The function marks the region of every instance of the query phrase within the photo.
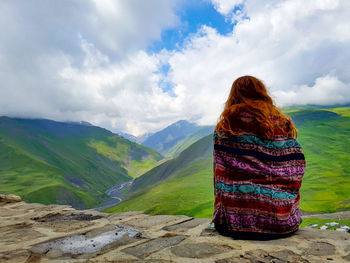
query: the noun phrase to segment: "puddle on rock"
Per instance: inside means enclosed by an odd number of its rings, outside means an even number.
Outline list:
[[[131,238],[141,237],[141,232],[131,227],[127,226],[115,226],[115,230],[104,232],[92,238],[85,237],[85,234],[71,236],[59,239],[38,245],[34,248],[45,253],[51,250],[60,250],[64,254],[73,254],[71,255],[94,253],[99,251],[108,245],[123,238],[126,235]]]

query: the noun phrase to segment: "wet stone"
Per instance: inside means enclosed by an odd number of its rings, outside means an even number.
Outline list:
[[[202,224],[209,224],[211,220],[210,219],[200,218],[194,218],[187,221],[173,225],[164,227],[163,230],[177,232],[184,232],[188,230],[198,226]]]
[[[183,236],[174,236],[172,237],[163,237],[151,240],[141,244],[123,249],[122,252],[132,255],[138,258],[143,259],[147,257],[153,253],[165,248],[168,247],[176,245],[183,241],[186,238]]]
[[[303,252],[306,254],[310,254],[316,256],[327,256],[334,255],[335,253],[335,246],[326,242],[312,242],[308,249],[307,249]]]
[[[172,248],[171,251],[173,254],[179,257],[194,258],[204,258],[213,255],[222,253],[229,250],[229,248],[227,247],[212,244],[204,243],[192,243],[188,244],[185,244],[178,246]]]
[[[34,247],[34,250],[38,251],[59,250],[65,254],[77,255],[82,254],[89,254],[97,252],[112,244],[116,244],[126,235],[134,239],[138,238],[142,234],[139,231],[130,227],[122,226],[115,226],[114,230],[112,231],[103,232],[91,238],[87,237],[84,235],[75,235],[62,238],[40,244]],[[124,245],[125,238],[123,242]]]
[[[85,237],[88,238],[92,238],[97,236],[105,232],[111,231],[115,230],[115,226],[111,225],[108,225],[101,227],[94,229],[93,229],[85,234]]]

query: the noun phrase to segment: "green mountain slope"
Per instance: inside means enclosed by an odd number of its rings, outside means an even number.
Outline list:
[[[184,139],[176,143],[173,147],[168,150],[165,156],[165,157],[169,158],[174,157],[178,155],[184,150],[197,141],[202,138],[214,132],[215,127],[213,126],[202,126],[199,130],[194,133],[191,133],[187,135]]]
[[[201,139],[182,152],[179,156],[160,165],[138,178],[134,182],[129,190],[133,193],[128,200],[115,207],[106,210],[107,212],[136,211],[144,211],[151,214],[184,214],[190,216],[204,217],[211,213],[213,200],[212,155],[213,149],[212,134]]]
[[[153,150],[129,141],[104,129],[94,126],[75,123],[65,123],[39,119],[25,119],[0,117],[0,192],[20,194],[26,201],[31,202],[69,204],[77,208],[89,208],[97,205],[105,199],[105,190],[116,184],[129,180],[154,167],[158,161],[163,157]]]
[[[307,163],[306,171],[301,190],[301,208],[306,211],[313,212],[331,212],[350,209],[350,165],[350,106],[344,109],[339,108],[319,110],[306,110],[290,113],[294,120],[298,129],[299,136],[299,140],[304,149]]]
[[[342,210],[350,210],[350,162],[350,107],[327,109],[304,108],[300,110],[294,109],[287,112],[293,119],[299,131],[299,140],[303,147],[307,162],[307,167],[301,190],[301,209],[310,212],[332,212]],[[207,136],[190,146],[176,158],[168,161],[150,171],[137,179],[130,190],[132,194],[128,196],[126,201],[114,207],[107,210],[107,212],[115,212],[139,210],[152,214],[183,214],[198,217],[211,217],[213,204],[212,142],[211,136]]]

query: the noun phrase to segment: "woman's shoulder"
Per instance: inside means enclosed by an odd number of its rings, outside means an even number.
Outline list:
[[[225,144],[230,145],[233,143],[244,144],[248,144],[260,146],[267,148],[272,148],[276,149],[277,148],[294,147],[299,148],[301,147],[299,143],[296,139],[291,137],[284,134],[277,134],[272,138],[268,139],[260,137],[253,133],[248,133],[248,132],[237,135],[227,134],[229,133],[219,132],[215,131],[213,136],[214,144]]]

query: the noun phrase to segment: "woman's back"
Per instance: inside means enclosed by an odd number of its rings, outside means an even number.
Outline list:
[[[272,115],[261,125],[261,118],[253,114],[240,111],[231,119],[229,124],[223,117],[220,127],[219,123],[214,134],[214,179],[215,195],[214,216],[213,221],[217,227],[224,226],[231,231],[248,232],[253,233],[286,234],[291,233],[297,230],[301,221],[299,206],[299,191],[305,169],[305,159],[300,145],[292,135],[291,127],[295,129],[291,122],[286,118]],[[265,131],[261,127],[268,122],[270,130],[267,139],[263,137]],[[223,125],[229,126],[222,129]]]

